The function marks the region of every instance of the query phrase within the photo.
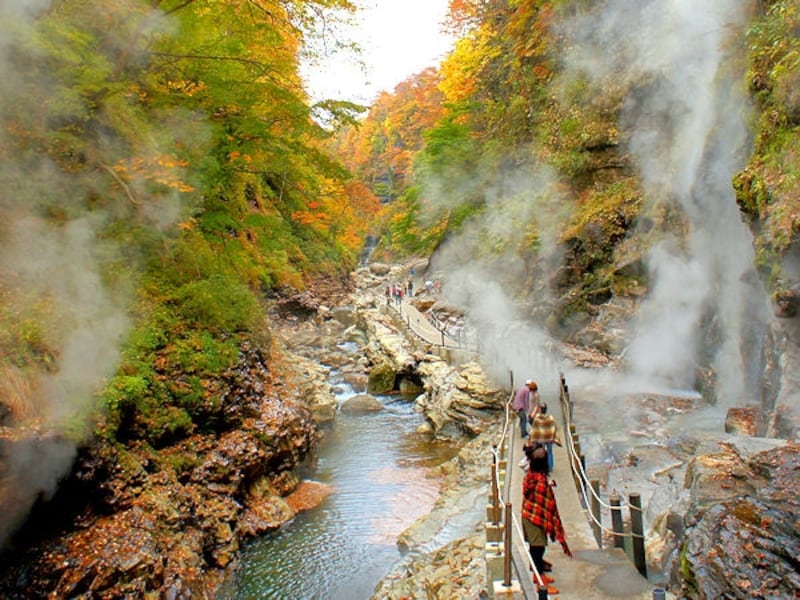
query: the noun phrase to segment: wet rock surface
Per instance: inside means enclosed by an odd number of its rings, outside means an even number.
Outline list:
[[[600,480],[604,497],[616,491],[625,501],[630,493],[639,493],[643,501],[648,574],[681,598],[791,598],[799,592],[796,557],[800,540],[796,518],[800,479],[798,475],[798,445],[785,439],[754,436],[761,430],[759,406],[724,410],[697,397],[654,394],[613,395],[596,402],[581,402],[585,395],[576,392],[578,431],[587,463],[589,477]],[[753,520],[756,513],[764,516],[759,522]],[[614,543],[609,534],[604,543]],[[615,406],[612,415],[607,406]]]
[[[382,411],[383,405],[374,397],[368,394],[359,394],[350,398],[341,404],[341,411],[353,414],[359,414]]]
[[[687,476],[687,485],[691,494],[691,503],[685,518],[686,528],[681,549],[673,568],[680,573],[681,593],[690,598],[793,598],[800,592],[800,536],[797,519],[800,512],[800,446],[788,444],[744,458],[734,447],[725,447],[717,454],[698,457],[690,467]]]
[[[240,363],[227,377],[220,418],[231,427],[210,435],[195,435],[157,452],[145,444],[114,446],[97,441],[81,450],[72,473],[53,500],[36,507],[14,543],[24,550],[6,554],[6,573],[0,584],[3,598],[105,598],[158,596],[176,598],[211,598],[229,568],[235,566],[241,540],[278,527],[305,507],[302,503],[292,506],[284,498],[297,488],[296,468],[312,450],[318,434],[310,413],[297,398],[275,392],[284,385],[268,371],[264,355],[257,348],[243,347]],[[40,525],[65,504],[75,512],[62,514],[59,529],[39,530]]]

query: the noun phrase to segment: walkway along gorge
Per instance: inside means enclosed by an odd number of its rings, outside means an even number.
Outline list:
[[[580,462],[579,449],[575,449],[569,412],[570,405],[568,388],[562,376],[560,389],[546,394],[543,398],[559,421],[563,446],[553,445],[556,457],[553,478],[563,484],[555,488],[558,505],[573,554],[573,559],[565,557],[558,548],[547,554],[553,564],[560,596],[566,598],[614,598],[643,599],[652,597],[653,587],[621,549],[598,547],[598,537],[590,523],[594,517],[586,508],[600,496],[595,496]],[[546,598],[546,592],[540,593],[535,584],[537,577],[525,543],[519,516],[524,470],[518,466],[523,444],[510,403],[513,398],[514,381],[511,373],[511,394],[504,413],[502,433],[494,447],[500,451],[489,456],[490,473],[498,479],[494,485],[490,479],[486,524],[485,566],[487,574],[487,597]],[[467,357],[476,357],[462,342],[453,339],[436,327],[410,303],[405,301],[395,307],[401,323],[405,325],[409,334],[434,347],[436,352],[450,359],[463,360]],[[620,541],[632,538],[631,533],[624,534],[620,531]],[[639,534],[640,547],[643,554],[643,537]]]
[[[522,451],[515,421],[508,421],[509,387],[491,382],[477,361],[478,354],[445,335],[428,322],[423,311],[437,300],[418,296],[422,303],[387,304],[383,291],[386,281],[403,278],[404,268],[371,265],[354,273],[357,290],[346,307],[320,307],[313,319],[293,333],[295,345],[305,336],[305,345],[316,348],[316,356],[301,363],[313,381],[312,409],[322,423],[347,409],[328,382],[330,368],[336,369],[368,407],[370,395],[376,398],[404,391],[414,398],[413,408],[423,416],[415,432],[429,443],[448,447],[454,455],[430,469],[429,476],[439,482],[441,492],[428,511],[399,534],[396,541],[402,557],[371,593],[374,599],[439,598],[537,597],[519,525],[519,498],[522,472],[517,465]],[[563,598],[646,598],[664,582],[670,551],[656,541],[675,528],[676,519],[661,521],[657,511],[665,505],[659,494],[676,495],[674,487],[659,483],[656,492],[647,487],[648,475],[637,475],[628,482],[633,491],[642,486],[644,507],[640,514],[647,521],[648,579],[641,576],[622,548],[615,548],[615,537],[608,532],[618,529],[608,509],[611,500],[607,491],[595,498],[589,489],[622,490],[613,470],[598,474],[596,465],[575,467],[582,480],[599,482],[576,490],[568,449],[576,459],[595,456],[596,437],[588,436],[578,442],[577,429],[584,435],[589,429],[580,423],[574,427],[568,401],[562,410],[558,385],[542,387],[542,395],[561,424],[561,439],[575,443],[556,450],[555,469],[559,507],[574,558],[566,559],[555,546],[548,554]],[[682,479],[691,460],[678,461],[669,453],[670,468],[653,467],[647,454],[635,449],[642,467],[656,478]],[[575,419],[592,418],[594,407],[583,397],[576,398]],[[505,531],[511,530],[510,548],[515,560],[508,573],[505,560],[498,561],[496,555],[506,553]],[[510,518],[498,514],[493,506],[492,487],[496,487],[504,508],[510,502]],[[336,344],[355,345],[358,351],[346,358],[331,350]],[[691,450],[713,451],[712,442],[697,442]],[[396,433],[389,433],[383,443],[390,445],[401,443]],[[754,444],[742,457],[772,447]],[[500,538],[488,533],[500,521]],[[604,525],[599,529],[590,525],[597,516]],[[323,554],[316,563],[325,568]],[[326,510],[327,500],[317,510]],[[406,498],[415,503],[413,492]],[[598,549],[598,537],[605,548]]]
[[[730,432],[719,417],[720,411],[686,396],[641,392],[613,396],[614,389],[602,390],[602,371],[584,371],[598,384],[591,388],[584,381],[574,398],[555,364],[552,373],[521,374],[543,380],[553,376],[559,383],[543,388],[543,398],[561,420],[564,449],[556,447],[555,473],[560,511],[575,558],[569,560],[552,550],[548,559],[558,563],[560,597],[605,598],[645,598],[653,594],[685,598],[737,597],[742,589],[760,589],[765,597],[790,597],[800,591],[800,580],[791,559],[800,550],[792,515],[796,513],[797,481],[797,445],[785,440],[753,437]],[[413,590],[429,590],[466,580],[486,595],[492,595],[498,572],[487,566],[499,548],[487,539],[486,526],[494,517],[491,499],[487,502],[487,522],[480,525],[475,534],[426,556],[407,558],[374,594],[376,598],[414,597]],[[460,428],[477,436],[469,445],[473,453],[468,461],[463,451],[455,462],[470,481],[477,462],[483,470],[483,482],[492,482],[492,462],[498,471],[496,484],[505,502],[511,501],[511,516],[518,518],[520,483],[518,463],[522,444],[515,436],[517,427],[504,422],[505,410],[482,428],[465,426],[474,412],[455,408],[438,394],[436,379],[425,383],[426,393],[416,401],[435,433],[442,434],[441,414],[458,415]],[[474,353],[454,343],[441,342],[441,331],[430,331],[413,307],[403,304],[391,311],[420,349],[451,358],[457,372],[481,372]],[[513,574],[502,574],[520,581],[520,593],[534,598],[520,529],[514,524],[511,545],[516,559]],[[771,518],[759,528],[747,522],[740,506],[756,506]],[[457,494],[446,485],[437,507],[442,509]],[[565,348],[559,364],[574,366],[576,357]],[[416,530],[425,529],[424,519],[403,536],[413,542]],[[750,560],[748,549],[756,543],[762,560]],[[436,592],[432,598],[473,597],[467,592],[462,596]],[[484,579],[475,573],[479,568],[488,572]],[[721,538],[714,533],[720,529],[726,534]],[[616,456],[612,463],[603,455]],[[492,486],[486,485],[487,499]]]

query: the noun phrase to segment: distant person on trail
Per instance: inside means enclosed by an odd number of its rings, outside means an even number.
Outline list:
[[[388,306],[391,302],[392,292],[392,290],[390,286],[386,286],[385,292],[386,302]]]
[[[564,529],[557,507],[555,495],[548,479],[549,472],[547,452],[543,445],[525,445],[523,449],[530,463],[523,482],[522,523],[531,558],[539,575],[534,574],[533,580],[542,591],[546,586],[548,595],[555,595],[559,593],[558,589],[548,586],[556,580],[544,574],[550,564],[543,560],[548,540],[560,542],[564,554],[571,558],[572,554],[567,544]]]
[[[523,440],[528,438],[528,429],[531,410],[531,400],[535,398],[538,402],[538,386],[534,380],[527,380],[524,385],[517,390],[512,404],[512,408],[517,414],[519,418],[521,435]]]
[[[392,294],[396,305],[399,305],[401,303],[401,299],[400,292],[401,294],[401,289],[399,284],[395,283],[392,287]]]
[[[540,403],[537,413],[532,421],[528,445],[533,446],[540,444],[544,446],[548,454],[548,467],[551,472],[554,466],[553,449],[553,444],[562,445],[558,437],[557,426],[555,418],[551,414],[547,413],[547,403]]]
[[[409,279],[407,286],[407,294],[409,297],[413,297],[413,283],[411,279]]]

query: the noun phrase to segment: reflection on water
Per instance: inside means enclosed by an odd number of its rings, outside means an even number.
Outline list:
[[[309,476],[333,487],[333,492],[321,506],[300,515],[277,532],[252,542],[243,550],[242,567],[218,598],[226,600],[261,599],[307,599],[356,600],[369,598],[375,586],[391,569],[401,556],[395,542],[398,535],[418,518],[430,511],[438,494],[438,481],[429,477],[428,467],[449,457],[446,447],[432,447],[425,436],[414,432],[422,420],[408,400],[383,397],[385,410],[379,413],[356,416],[341,413],[326,434],[320,449],[317,464]]]

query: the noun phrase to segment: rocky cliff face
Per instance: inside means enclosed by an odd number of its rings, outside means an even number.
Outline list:
[[[40,501],[4,558],[8,567],[0,584],[0,595],[6,598],[61,597],[144,597],[151,593],[166,598],[211,598],[228,569],[235,565],[239,544],[246,538],[276,528],[325,492],[298,487],[296,469],[312,450],[318,435],[316,425],[302,400],[305,390],[277,377],[267,366],[266,350],[248,345],[242,347],[238,365],[227,373],[219,388],[223,390],[215,431],[195,435],[158,452],[140,443],[129,447],[111,446],[98,439],[81,450],[70,476],[50,502]]]
[[[689,466],[685,483],[691,499],[683,521],[682,545],[673,565],[674,579],[681,582],[681,592],[684,597],[705,599],[728,598],[795,598],[800,588],[800,538],[798,534],[797,517],[800,512],[800,453],[797,444],[788,444],[748,456],[729,445],[720,447],[720,452],[698,456]]]
[[[795,317],[790,319],[776,319],[770,326],[765,343],[764,358],[764,369],[761,390],[761,407],[764,422],[759,431],[761,435],[789,439],[796,438],[800,432],[800,319]]]

